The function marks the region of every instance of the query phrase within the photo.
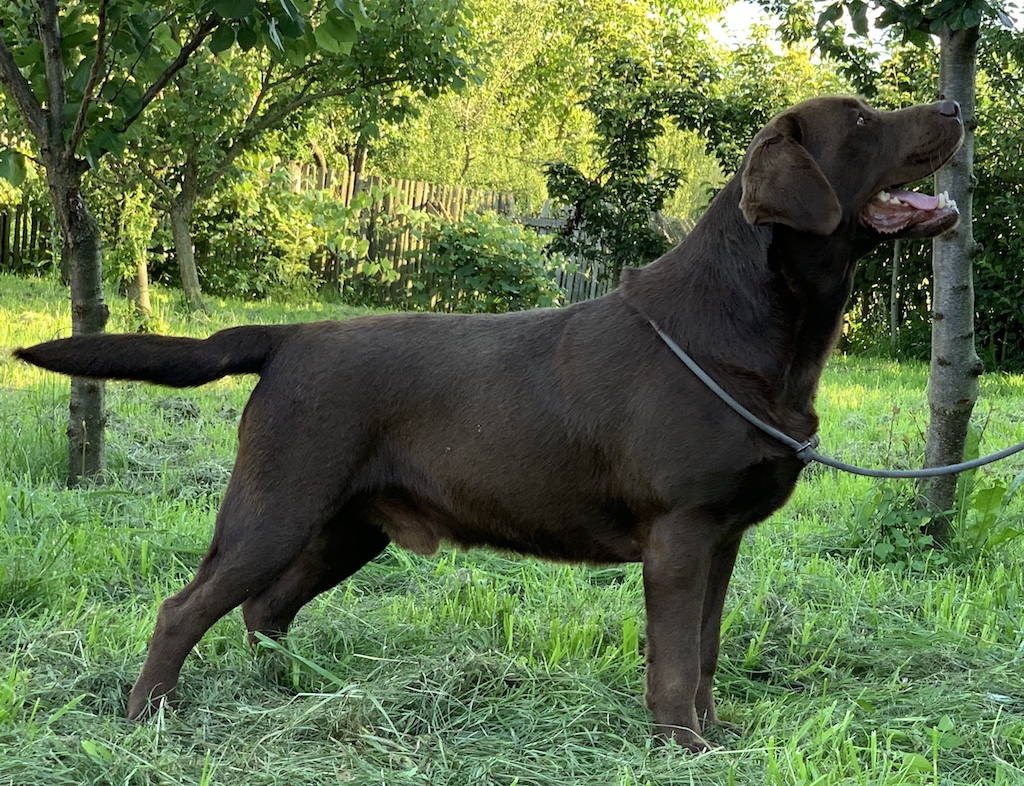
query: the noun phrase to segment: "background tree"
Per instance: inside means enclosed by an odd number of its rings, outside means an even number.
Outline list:
[[[653,172],[654,143],[665,132],[664,120],[677,97],[674,88],[664,82],[656,80],[645,65],[626,56],[613,61],[594,75],[590,94],[583,102],[596,120],[597,136],[594,146],[600,169],[593,177],[568,164],[551,164],[547,167],[548,189],[554,201],[567,209],[567,223],[551,245],[552,250],[584,260],[616,285],[625,266],[649,262],[663,254],[669,247],[668,239],[652,227],[652,219],[679,183],[681,175],[676,169]]]
[[[134,0],[79,2],[62,7],[56,0],[39,0],[33,4],[0,2],[0,82],[24,124],[37,162],[42,166],[62,239],[63,257],[71,282],[72,334],[103,332],[109,313],[103,298],[100,228],[84,197],[83,176],[106,152],[120,151],[137,120],[207,40],[243,39],[298,58],[316,49],[318,39],[333,35],[330,20],[346,13],[343,1],[304,16],[292,2],[260,4],[253,0],[212,0],[206,4],[170,3],[160,7]],[[102,383],[91,380],[72,379],[69,410],[69,483],[102,471],[104,414]],[[8,171],[18,158],[7,153]]]
[[[692,0],[669,7],[658,3],[619,3],[607,1],[568,4],[551,0],[517,0],[501,3],[490,0],[474,0],[469,28],[479,55],[479,80],[468,84],[464,91],[422,104],[418,116],[399,126],[386,125],[374,151],[374,167],[382,174],[513,192],[519,213],[539,213],[547,193],[543,166],[552,160],[586,168],[593,157],[594,121],[581,103],[591,87],[595,70],[621,53],[644,63],[670,52],[667,42],[679,45],[679,53],[696,58],[708,43],[700,37],[706,21],[725,4]]]
[[[270,49],[212,51],[207,57],[196,57],[176,74],[163,99],[149,113],[137,139],[131,145],[132,158],[156,196],[155,205],[169,220],[183,290],[190,309],[204,310],[200,280],[196,266],[192,224],[197,204],[209,195],[242,154],[258,147],[268,131],[301,124],[294,117],[320,102],[329,106],[336,123],[340,117],[354,124],[356,134],[382,121],[397,121],[409,111],[413,94],[436,95],[467,80],[470,65],[463,55],[466,33],[461,25],[459,3],[448,0],[380,0],[337,22],[336,38],[304,59],[282,58]],[[212,49],[232,43],[228,38]]]

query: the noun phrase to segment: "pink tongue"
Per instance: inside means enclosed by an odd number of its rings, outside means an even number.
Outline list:
[[[893,196],[919,210],[935,210],[938,206],[938,198],[935,196],[897,189],[890,191],[892,197]]]

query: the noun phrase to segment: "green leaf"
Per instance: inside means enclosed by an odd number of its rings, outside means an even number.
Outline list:
[[[67,80],[67,88],[69,95],[78,97],[82,94],[85,88],[92,65],[94,61],[94,57],[90,56],[82,59],[71,78]]]
[[[275,47],[280,51],[284,52],[284,47],[278,27],[276,19],[270,18],[268,25],[268,34]]]
[[[350,19],[329,13],[314,31],[315,40],[322,49],[332,53],[348,54],[359,37],[358,30],[355,22]]]
[[[851,3],[850,10],[852,25],[856,33],[861,36],[866,36],[868,31],[867,5],[861,1],[855,3]]]
[[[932,771],[931,763],[926,757],[918,753],[905,752],[901,751],[894,751],[896,757],[902,759],[903,767],[908,773],[926,774],[930,774]]]
[[[212,9],[221,16],[227,19],[241,19],[253,15],[256,9],[256,4],[255,0],[217,0],[212,5]]]
[[[355,21],[349,18],[332,14],[328,14],[325,18],[322,27],[326,27],[337,41],[344,42],[356,42],[359,38],[359,34],[357,25]]]
[[[92,761],[101,765],[105,765],[114,760],[110,750],[104,746],[92,740],[86,739],[80,742],[82,748]]]
[[[325,29],[327,25],[321,24],[314,29],[314,37],[319,47],[329,53],[336,54],[341,53],[341,43]]]
[[[17,187],[23,183],[27,175],[27,167],[25,157],[20,153],[14,150],[8,149],[0,151],[0,177],[8,181],[12,186]]]
[[[917,29],[909,29],[904,32],[904,40],[922,49],[927,49],[931,47],[932,43],[932,38],[930,34],[924,31]]]
[[[243,51],[248,51],[254,47],[258,42],[258,35],[253,25],[241,22],[236,32],[236,38],[239,48]]]
[[[116,133],[108,129],[102,129],[94,137],[86,142],[83,153],[86,159],[92,168],[97,168],[101,156],[108,152],[118,155],[123,154],[126,144],[125,135]]]
[[[302,13],[300,11],[294,0],[281,0],[281,4],[286,14],[295,21],[301,23],[303,19]]]
[[[974,8],[964,9],[962,20],[965,28],[978,27],[981,23],[983,17],[981,10]]]
[[[95,25],[86,25],[80,29],[64,35],[61,41],[61,48],[63,52],[74,52],[80,49],[85,45],[94,44],[96,39],[97,29]]]
[[[819,15],[816,26],[819,30],[828,24],[836,21],[841,18],[843,11],[841,3],[834,3],[829,6]]]
[[[210,50],[213,54],[217,54],[228,49],[235,44],[236,36],[234,28],[229,22],[222,22],[214,32],[211,37],[209,43]]]

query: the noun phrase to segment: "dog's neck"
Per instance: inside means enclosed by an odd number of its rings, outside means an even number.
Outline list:
[[[821,371],[837,339],[853,279],[855,227],[844,227],[828,238],[810,237],[777,225],[751,226],[739,210],[740,182],[737,176],[718,194],[692,232],[672,251],[644,268],[624,270],[621,291],[630,303],[660,326],[714,376],[716,370],[725,377],[750,379],[751,392],[771,406],[813,418],[813,401]]]

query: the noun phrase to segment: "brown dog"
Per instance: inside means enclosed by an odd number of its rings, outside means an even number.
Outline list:
[[[281,636],[305,602],[349,576],[391,542],[428,555],[444,541],[467,547],[484,545],[547,558],[593,562],[642,561],[647,611],[647,698],[659,734],[702,751],[701,723],[717,720],[712,692],[724,598],[742,533],[785,503],[803,466],[792,450],[757,431],[729,410],[668,349],[647,320],[652,319],[737,399],[779,429],[802,441],[816,432],[813,399],[823,365],[839,329],[857,258],[888,238],[934,236],[957,223],[956,205],[898,188],[930,174],[950,157],[963,139],[959,107],[952,100],[883,113],[850,96],[807,100],[777,116],[754,138],[741,167],[688,237],[674,250],[645,268],[626,271],[621,287],[602,298],[567,308],[494,316],[391,315],[334,323],[229,328],[205,340],[139,335],[81,336],[16,351],[22,360],[67,374],[192,387],[233,373],[261,375],[241,419],[237,459],[208,552],[191,584],[162,605],[146,661],[128,703],[130,717],[144,717],[162,700],[172,701],[184,658],[212,623],[241,603],[248,630]]]

